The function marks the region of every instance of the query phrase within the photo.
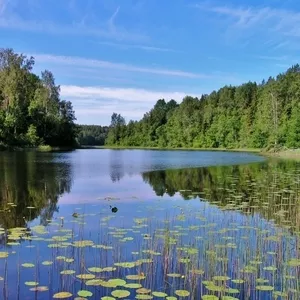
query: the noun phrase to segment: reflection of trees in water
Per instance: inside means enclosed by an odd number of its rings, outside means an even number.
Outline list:
[[[1,175],[0,180],[0,226],[7,228],[22,226],[27,222],[32,220],[40,216],[40,222],[45,225],[47,220],[52,218],[54,212],[58,211],[57,203],[59,198],[62,194],[70,192],[72,182],[71,165],[64,162],[55,162],[53,154],[49,154],[34,152],[16,152],[14,153],[3,153],[0,157],[0,171]],[[12,206],[8,203],[13,203],[17,206]],[[34,207],[34,209],[30,209],[27,207]]]
[[[252,213],[257,212],[267,219],[274,219],[278,223],[295,226],[300,229],[300,209],[298,201],[300,194],[300,164],[295,162],[277,161],[268,163],[233,166],[225,166],[205,168],[199,168],[146,172],[142,174],[143,180],[150,185],[158,196],[162,196],[165,194],[172,196],[178,191],[185,200],[196,198],[198,196],[228,209],[232,208],[232,203],[245,213]]]
[[[124,176],[125,174],[123,157],[123,151],[117,150],[112,150],[110,153],[110,177],[113,183],[121,180]]]

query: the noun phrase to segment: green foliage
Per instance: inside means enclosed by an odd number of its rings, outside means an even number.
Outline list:
[[[174,100],[167,102],[162,99],[158,100],[152,110],[144,115],[140,121],[130,121],[127,125],[123,123],[118,125],[112,123],[106,141],[107,145],[179,148],[180,147],[199,148],[276,148],[280,145],[295,148],[300,147],[300,65],[295,65],[284,73],[261,83],[249,82],[239,86],[226,86],[217,91],[213,91],[210,95],[202,95],[200,99],[186,96],[179,106]],[[119,115],[114,114],[114,119]]]
[[[37,146],[43,143],[52,146],[70,146],[74,145],[77,132],[76,127],[74,123],[75,117],[71,102],[60,99],[60,87],[56,86],[53,74],[47,70],[42,73],[40,78],[31,72],[34,64],[34,57],[28,58],[21,54],[17,54],[11,49],[0,49],[0,141],[4,144],[11,146]]]
[[[108,132],[108,128],[107,126],[89,125],[79,125],[78,142],[81,145],[97,146],[101,146],[105,144],[105,140],[107,137]]]

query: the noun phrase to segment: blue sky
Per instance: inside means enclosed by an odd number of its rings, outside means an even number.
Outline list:
[[[54,73],[57,83],[61,85],[62,98],[72,101],[76,114],[78,123],[108,125],[113,112],[121,113],[127,120],[141,118],[145,112],[150,110],[159,98],[174,99],[180,102],[186,94],[199,96],[203,93],[208,93],[227,84],[235,85],[251,80],[260,82],[264,78],[276,75],[296,63],[300,48],[300,0],[294,0],[200,0],[37,0],[0,0],[0,47],[8,47],[36,58],[34,71],[39,74],[43,69],[49,69]]]

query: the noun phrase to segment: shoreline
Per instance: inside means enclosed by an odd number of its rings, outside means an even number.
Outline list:
[[[0,152],[7,151],[13,152],[18,151],[26,151],[49,152],[59,152],[79,150],[86,149],[93,149],[95,150],[100,149],[123,150],[148,150],[171,151],[204,151],[227,152],[240,152],[251,153],[263,156],[268,158],[272,158],[288,160],[300,161],[300,149],[288,149],[276,151],[267,151],[263,149],[247,148],[235,148],[231,149],[227,148],[196,148],[182,147],[178,148],[162,147],[153,147],[131,146],[105,146],[88,146],[66,147],[34,147],[36,148],[24,147],[25,148],[20,147],[0,146]]]

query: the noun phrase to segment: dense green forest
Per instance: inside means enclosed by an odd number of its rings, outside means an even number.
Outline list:
[[[44,144],[52,146],[74,146],[77,132],[77,127],[74,122],[75,120],[75,114],[70,101],[60,100],[60,87],[55,84],[55,80],[53,74],[47,70],[41,73],[41,77],[35,75],[32,71],[35,61],[33,57],[29,58],[21,54],[17,54],[11,49],[0,49],[0,148],[4,146],[36,146]]]
[[[79,144],[81,145],[98,146],[103,146],[107,137],[108,131],[108,126],[88,125],[78,125],[79,131],[77,139]]]
[[[173,148],[182,147],[209,148],[260,148],[285,146],[289,148],[300,148],[300,66],[296,65],[274,78],[270,78],[262,83],[250,82],[237,86],[226,86],[208,95],[203,95],[199,98],[186,96],[179,105],[173,100],[167,102],[163,99],[158,100],[154,107],[139,121],[131,121],[127,124],[122,116],[116,113],[112,115],[111,125],[106,142],[107,145],[122,146],[167,147]]]

